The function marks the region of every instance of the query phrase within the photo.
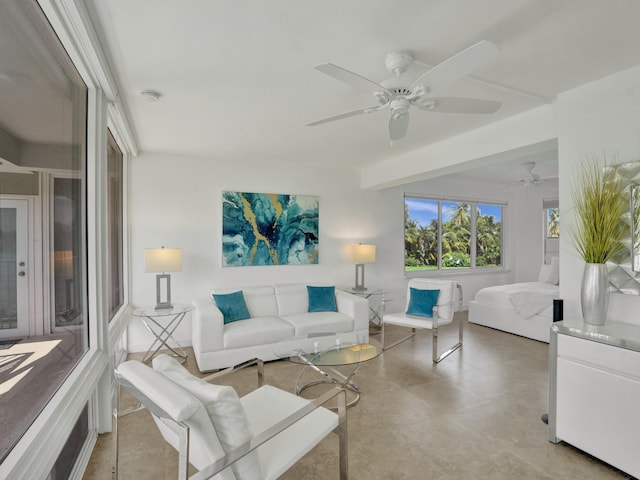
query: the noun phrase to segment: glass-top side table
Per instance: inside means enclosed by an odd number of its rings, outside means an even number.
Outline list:
[[[370,326],[374,328],[370,330],[370,334],[374,334],[379,333],[382,325],[382,320],[384,300],[384,297],[388,292],[382,289],[376,288],[368,288],[364,290],[359,290],[351,287],[343,289],[343,290],[349,293],[359,296],[368,300],[369,304],[369,318]]]
[[[177,357],[181,364],[185,362],[187,357],[187,353],[177,340],[173,337],[173,333],[185,318],[186,314],[194,309],[194,305],[180,304],[174,304],[171,308],[157,309],[152,306],[137,308],[132,311],[131,315],[140,318],[147,329],[151,332],[155,339],[147,351],[142,361],[146,363],[152,360],[154,357],[163,347],[171,351],[173,356]],[[178,348],[171,347],[168,342],[171,340]]]

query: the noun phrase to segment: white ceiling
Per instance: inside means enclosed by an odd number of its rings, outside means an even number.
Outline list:
[[[134,0],[87,0],[88,8],[115,73],[123,106],[130,117],[141,151],[193,154],[223,161],[259,160],[360,168],[546,103],[562,92],[640,63],[640,3],[635,0],[305,0]],[[306,123],[340,113],[376,105],[372,96],[314,70],[314,64],[331,62],[380,83],[390,76],[384,65],[385,55],[391,51],[410,50],[415,58],[433,66],[482,39],[494,42],[502,50],[499,57],[438,93],[502,101],[503,107],[493,115],[442,114],[413,109],[407,137],[390,147],[387,130],[388,111],[374,112],[310,128]],[[150,88],[163,94],[158,102],[146,101],[139,93]],[[412,80],[427,69],[416,65],[409,70]]]

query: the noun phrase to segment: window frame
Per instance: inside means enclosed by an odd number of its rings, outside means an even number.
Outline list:
[[[508,205],[506,201],[483,199],[471,199],[458,197],[434,196],[404,192],[403,205],[407,210],[407,199],[437,202],[437,259],[437,268],[408,270],[405,260],[404,271],[405,276],[446,275],[460,273],[481,273],[506,271],[505,262],[506,255],[505,234],[505,221]],[[442,234],[443,230],[443,203],[469,204],[470,213],[469,259],[470,267],[455,267],[443,268],[442,264],[443,250]],[[500,264],[477,266],[477,211],[478,205],[500,207]],[[403,231],[403,259],[406,258],[406,221]]]

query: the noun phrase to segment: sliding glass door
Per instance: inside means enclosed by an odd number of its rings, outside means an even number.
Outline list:
[[[16,338],[28,336],[29,332],[28,302],[29,296],[28,290],[29,286],[28,230],[28,201],[23,199],[4,199],[0,197],[0,339]]]

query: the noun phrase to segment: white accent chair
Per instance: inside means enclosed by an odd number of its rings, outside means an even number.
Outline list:
[[[454,281],[437,280],[414,278],[409,281],[407,289],[407,302],[404,312],[383,314],[381,336],[384,351],[414,336],[417,329],[431,329],[433,341],[432,356],[433,363],[438,363],[463,345],[463,323],[461,318],[459,322],[458,342],[441,354],[438,354],[438,328],[453,322],[455,312],[462,310],[463,293],[461,285]],[[421,290],[440,290],[436,304],[433,308],[432,317],[406,314],[411,302],[411,288]],[[387,324],[411,328],[411,334],[389,345],[385,345],[385,328]]]
[[[126,412],[119,412],[117,405],[114,409],[114,479],[118,479],[118,451],[119,447],[118,420],[124,416],[144,408],[148,409],[166,441],[179,451],[178,479],[255,480],[277,479],[330,433],[336,431],[339,437],[340,479],[348,479],[346,402],[344,389],[336,388],[316,400],[311,401],[268,385],[262,385],[263,373],[262,361],[256,360],[219,372],[202,379],[194,376],[167,354],[154,358],[152,368],[138,361],[125,361],[114,370],[118,386],[126,388],[140,403],[139,407]],[[240,398],[232,387],[210,384],[208,381],[257,363],[259,388]],[[337,414],[319,405],[337,396]],[[188,478],[188,462],[198,469],[198,473]]]

